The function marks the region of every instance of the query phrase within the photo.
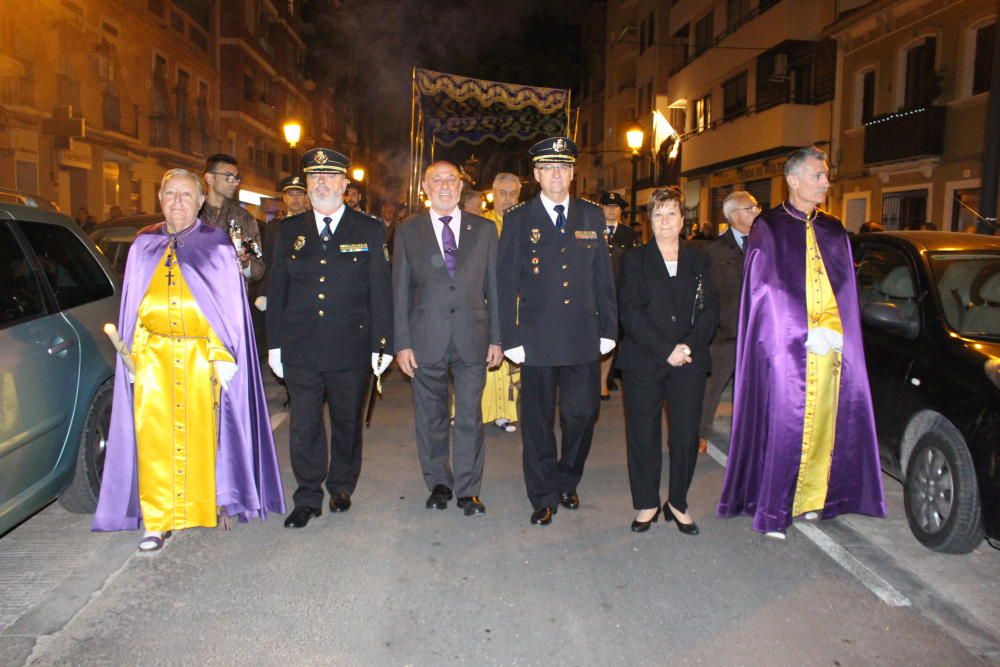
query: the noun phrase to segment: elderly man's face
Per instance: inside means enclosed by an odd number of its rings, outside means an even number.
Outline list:
[[[828,164],[823,160],[810,157],[805,160],[797,173],[789,174],[786,180],[793,197],[803,204],[813,207],[817,206],[825,201],[827,192],[830,186]]]
[[[446,213],[454,209],[458,202],[463,184],[458,171],[454,166],[448,163],[437,163],[429,167],[424,176],[423,188],[430,199],[433,208],[440,213]]]
[[[171,179],[164,184],[159,193],[159,201],[170,231],[177,232],[187,228],[193,224],[204,201],[204,196],[200,196],[196,184],[188,177],[177,177]]]
[[[740,201],[736,209],[734,209],[727,221],[734,229],[742,234],[748,233],[756,216],[760,213],[761,209],[756,200],[751,196]]]
[[[521,188],[520,182],[505,179],[495,183],[493,188],[494,200],[494,209],[501,214],[516,204],[518,201]]]
[[[298,214],[304,212],[308,207],[308,199],[304,190],[293,188],[283,191],[282,198],[289,216]]]
[[[307,193],[313,208],[318,212],[326,214],[334,212],[343,204],[346,185],[346,178],[344,174],[336,173],[317,173],[313,172],[306,175]]]
[[[540,185],[542,191],[550,200],[558,202],[563,201],[568,194],[569,188],[573,178],[573,165],[564,163],[543,163],[537,165],[534,169],[535,178]]]
[[[390,203],[384,203],[380,209],[380,217],[386,225],[392,225],[395,221],[396,214],[394,205]]]

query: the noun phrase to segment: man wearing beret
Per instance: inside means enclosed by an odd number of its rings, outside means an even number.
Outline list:
[[[362,457],[362,413],[366,386],[372,372],[380,376],[392,359],[392,313],[390,267],[383,224],[375,218],[349,208],[343,203],[349,158],[328,148],[315,148],[303,154],[302,167],[312,208],[281,223],[276,236],[268,295],[267,322],[269,364],[276,375],[285,379],[290,395],[290,458],[298,486],[293,496],[294,509],[284,523],[287,528],[302,528],[322,513],[324,483],[330,495],[329,507],[332,512],[348,512],[360,472]],[[327,401],[332,431],[327,452],[322,406]]]
[[[637,247],[639,243],[639,238],[636,232],[626,224],[622,224],[622,216],[627,207],[625,200],[621,195],[615,192],[609,192],[602,195],[601,202],[606,227],[605,236],[610,256],[615,283],[617,287],[622,259],[627,249]],[[616,388],[614,380],[610,375],[613,364],[613,354],[603,355],[601,362],[601,400],[610,400],[610,395],[609,391]]]
[[[532,525],[548,526],[559,506],[575,510],[580,502],[577,492],[599,410],[600,356],[614,349],[618,323],[612,269],[605,238],[604,216],[597,205],[569,196],[577,148],[568,137],[555,137],[538,142],[529,151],[534,163],[534,175],[541,188],[540,196],[506,211],[501,239],[498,281],[502,345],[509,360],[521,365],[523,467],[527,492],[533,507]],[[553,425],[557,395],[562,435],[561,454],[557,449]]]

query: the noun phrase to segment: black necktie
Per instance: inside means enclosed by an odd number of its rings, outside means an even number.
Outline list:
[[[331,236],[331,229],[330,224],[332,221],[331,217],[328,216],[323,218],[325,225],[321,233],[321,240],[323,249],[326,250],[327,246]]]
[[[564,214],[565,206],[561,204],[554,205],[554,210],[557,212],[557,216],[555,224],[557,231],[564,234],[566,222],[566,218]]]

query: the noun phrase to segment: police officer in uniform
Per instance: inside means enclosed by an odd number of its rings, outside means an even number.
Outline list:
[[[392,314],[390,268],[383,224],[375,218],[348,208],[343,202],[349,158],[328,148],[315,148],[303,154],[302,165],[312,209],[280,223],[276,237],[268,293],[267,322],[270,366],[277,376],[285,379],[291,398],[290,423],[290,452],[293,471],[298,485],[293,497],[294,509],[284,523],[287,528],[302,528],[322,513],[324,481],[330,496],[331,512],[348,512],[361,469],[363,404],[370,373],[381,374],[392,360]],[[327,452],[322,411],[324,400],[328,403],[332,431]]]
[[[531,524],[548,526],[559,506],[577,510],[580,500],[577,492],[599,410],[600,356],[614,349],[618,326],[613,274],[605,237],[604,215],[597,205],[569,195],[578,147],[567,137],[554,137],[535,144],[529,151],[534,163],[534,175],[541,187],[540,196],[506,211],[499,250],[498,278],[501,339],[507,358],[523,366],[521,373],[523,464],[527,493],[534,509]],[[557,450],[553,424],[557,393],[562,434],[561,456]]]
[[[627,249],[638,247],[639,243],[639,236],[631,227],[622,222],[623,214],[627,208],[627,204],[622,196],[615,192],[609,192],[602,195],[601,202],[606,227],[605,238],[608,246],[616,287],[618,283],[622,259]],[[616,390],[617,386],[611,374],[615,355],[605,355],[601,361],[601,400],[610,400],[610,390]],[[622,336],[620,328],[616,340],[620,340]]]

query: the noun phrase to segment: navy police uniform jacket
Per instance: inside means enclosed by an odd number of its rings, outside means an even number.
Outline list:
[[[371,367],[371,353],[379,350],[381,340],[385,338],[385,352],[392,353],[392,328],[393,324],[390,268],[383,224],[375,218],[347,207],[325,250],[320,240],[313,211],[307,211],[281,222],[276,231],[268,290],[267,329],[269,347],[282,349],[282,363],[324,371],[338,371]]]
[[[566,366],[598,361],[600,338],[616,339],[618,327],[614,281],[605,234],[606,228],[601,208],[590,202],[577,198],[569,199],[565,232],[559,233],[539,197],[509,209],[505,214],[499,249],[498,281],[502,347],[506,350],[524,345],[527,366]]]

